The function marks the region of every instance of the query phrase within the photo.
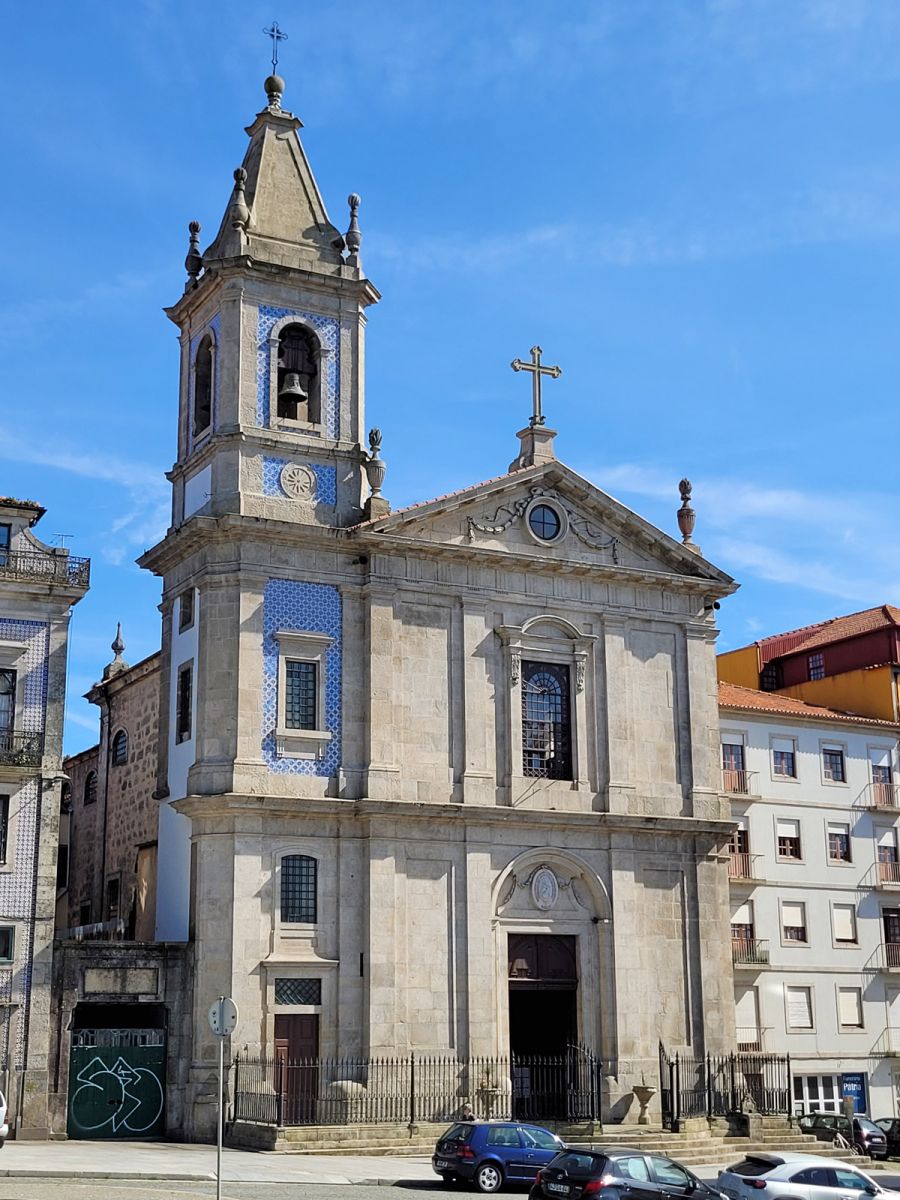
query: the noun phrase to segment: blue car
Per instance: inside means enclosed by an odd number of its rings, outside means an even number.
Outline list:
[[[552,1160],[566,1145],[561,1139],[543,1127],[512,1121],[468,1121],[455,1124],[443,1134],[437,1145],[432,1161],[434,1170],[448,1183],[459,1181],[473,1182],[479,1191],[486,1193],[496,1192],[505,1184],[532,1184],[538,1170]]]

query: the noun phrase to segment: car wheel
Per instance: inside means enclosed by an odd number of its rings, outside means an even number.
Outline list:
[[[477,1170],[474,1177],[474,1181],[478,1190],[483,1193],[493,1193],[499,1190],[503,1182],[503,1174],[501,1168],[495,1163],[484,1163]]]

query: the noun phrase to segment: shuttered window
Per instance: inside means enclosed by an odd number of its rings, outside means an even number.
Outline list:
[[[788,942],[807,942],[807,935],[805,913],[805,904],[796,902],[782,902],[782,915],[783,939]]]
[[[829,860],[835,862],[851,862],[850,835],[850,824],[838,822],[829,822],[827,826],[828,850]]]
[[[796,777],[796,768],[795,745],[794,740],[790,738],[772,738],[773,770],[774,775],[784,777],[792,778]]]
[[[857,940],[855,909],[853,905],[835,904],[832,908],[832,919],[834,939],[836,943],[845,944],[855,944]]]
[[[787,986],[786,991],[787,1021],[788,1028],[795,1029],[809,1029],[813,1027],[812,1013],[811,990],[807,987],[795,987]]]
[[[840,1025],[844,1027],[863,1028],[861,1000],[861,990],[857,988],[838,988],[838,1012]]]
[[[779,858],[796,859],[801,859],[800,825],[798,820],[778,819],[776,831],[777,835],[777,853]]]

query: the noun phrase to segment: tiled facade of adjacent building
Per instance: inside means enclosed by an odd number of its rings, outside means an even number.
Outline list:
[[[794,1111],[840,1111],[842,1096],[852,1096],[858,1111],[877,1117],[900,1114],[900,797],[897,724],[830,710],[779,694],[719,684],[724,787],[731,796],[736,829],[730,846],[731,910],[737,1039],[741,1047],[792,1056]]]
[[[63,779],[61,762],[68,633],[71,608],[88,591],[89,562],[41,543],[32,530],[44,511],[37,503],[0,498],[0,1083],[9,1100],[11,1125],[17,1136],[41,1137],[48,1132],[47,1098],[49,1079],[52,945],[57,887],[57,856]]]

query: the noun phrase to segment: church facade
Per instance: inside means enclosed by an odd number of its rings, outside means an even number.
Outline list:
[[[171,528],[139,561],[163,581],[155,939],[193,946],[192,1050],[184,1097],[190,1136],[208,1137],[214,1128],[216,1047],[205,1014],[217,995],[233,995],[241,1011],[232,1051],[298,1057],[427,1053],[467,1056],[549,1053],[577,1041],[603,1058],[606,1116],[621,1116],[634,1084],[657,1077],[658,1045],[719,1053],[735,1045],[726,852],[732,821],[720,774],[713,607],[736,585],[696,551],[647,523],[556,459],[553,434],[537,408],[507,471],[452,495],[392,513],[382,495],[381,433],[366,437],[364,350],[368,309],[381,298],[360,264],[359,197],[351,196],[346,234],[330,222],[298,136],[300,122],[282,107],[283,81],[271,76],[221,227],[205,252],[193,225],[186,290],[167,312],[180,331],[181,380]]]

